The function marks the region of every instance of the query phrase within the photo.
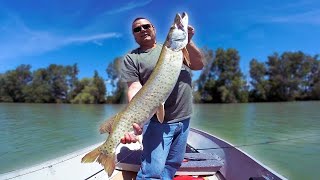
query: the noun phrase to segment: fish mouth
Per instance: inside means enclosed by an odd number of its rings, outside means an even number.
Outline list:
[[[185,16],[187,16],[186,12],[183,12],[181,15],[182,20]]]
[[[186,45],[188,37],[188,16],[186,12],[182,12],[181,15],[178,12],[176,15],[174,22],[175,30],[176,28],[175,33],[173,33],[171,37],[173,42],[174,40],[175,42],[181,44],[178,46],[182,46]]]
[[[188,17],[187,13],[184,12],[180,14],[178,13],[176,14],[169,38],[168,41],[169,39],[168,47],[173,50],[176,51],[183,49],[187,44],[188,42]]]
[[[174,22],[177,28],[181,29],[185,31],[187,31],[188,20],[188,16],[186,12],[182,12],[184,13],[181,13],[181,16],[178,12],[176,15]]]

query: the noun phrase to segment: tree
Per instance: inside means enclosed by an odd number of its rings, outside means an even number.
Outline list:
[[[6,85],[7,83],[6,84],[5,74],[0,74],[0,102],[13,102],[13,101],[12,97],[8,94]]]
[[[226,50],[219,48],[215,51],[215,57],[213,57],[213,51],[204,48],[204,52],[205,58],[212,62],[204,70],[200,76],[198,81],[199,92],[201,93],[202,101],[209,103],[226,103],[247,102],[248,98],[248,91],[244,77],[239,67],[240,57],[237,50],[231,48]]]
[[[94,77],[92,78],[84,78],[80,80],[77,84],[74,92],[76,92],[76,96],[71,100],[71,103],[77,103],[75,104],[82,103],[91,104],[104,103],[105,101],[106,89],[104,81],[102,77],[101,78],[96,70],[94,73]]]
[[[51,93],[54,98],[54,102],[56,103],[67,102],[68,88],[67,75],[67,71],[65,67],[61,65],[51,64],[47,69],[48,74],[49,78],[49,85],[51,89]]]
[[[78,83],[78,77],[77,77],[79,73],[79,69],[77,64],[75,62],[75,64],[71,66],[67,66],[66,69],[68,75],[67,80],[69,88],[68,97],[68,101],[70,102],[77,94],[75,90]]]
[[[14,70],[10,70],[8,71],[3,75],[1,77],[1,97],[2,101],[23,102],[25,101],[25,97],[24,90],[28,84],[32,81],[32,74],[30,70],[32,66],[23,64],[19,66]]]
[[[314,74],[317,74],[317,67],[313,65],[318,61],[310,56],[306,55],[303,52],[299,51],[297,52],[285,52],[280,56],[276,53],[268,57],[268,61],[266,63],[268,66],[267,75],[268,73],[268,82],[270,89],[269,88],[268,99],[271,101],[287,101],[308,99],[310,95],[311,80],[314,79]]]
[[[309,99],[318,100],[320,100],[320,60],[318,60],[319,55],[317,55],[313,57],[313,60],[311,66],[311,70],[309,74],[308,73],[309,84],[309,88],[308,95]]]
[[[209,92],[213,91],[210,87],[209,90],[206,86],[207,82],[213,80],[212,75],[213,77],[213,73],[211,71],[212,62],[214,61],[214,54],[213,50],[209,49],[206,47],[201,50],[204,57],[204,66],[198,79],[194,82],[196,91],[193,94],[194,98],[194,102],[197,103],[204,102],[208,102],[212,101],[212,98]]]
[[[250,92],[250,101],[267,101],[268,85],[268,81],[266,80],[267,70],[265,64],[263,63],[258,62],[258,60],[254,59],[253,58],[250,62],[250,72],[251,82],[250,82],[253,88],[252,89]]]
[[[102,77],[100,77],[97,71],[94,71],[93,84],[93,86],[95,86],[97,90],[96,94],[95,95],[95,99],[96,103],[101,104],[99,103],[103,103],[105,102],[106,90],[107,92],[106,86]]]
[[[286,98],[286,81],[283,75],[285,70],[283,66],[282,64],[281,66],[281,61],[279,56],[278,53],[274,53],[273,55],[269,56],[268,55],[268,60],[266,63],[268,66],[268,70],[267,74],[268,76],[270,89],[269,90],[268,97],[269,101],[284,101]]]
[[[108,96],[107,98],[107,102],[110,103],[119,103],[126,102],[126,95],[125,97],[126,91],[126,87],[127,87],[124,83],[119,80],[120,78],[120,70],[122,62],[122,57],[118,57],[114,59],[113,62],[109,63],[108,68],[107,66],[106,72],[108,76],[108,80],[113,88],[112,92],[112,96]]]
[[[51,92],[51,88],[49,82],[49,75],[46,69],[42,68],[39,69],[33,72],[33,78],[32,83],[30,83],[28,87],[25,90],[26,98],[26,102],[35,103],[48,103],[53,102],[56,100],[55,99]]]
[[[86,103],[94,103],[94,96],[93,94],[97,93],[96,92],[94,88],[91,89],[92,85],[92,79],[90,78],[82,78],[77,84],[77,89],[76,87],[77,94],[74,99],[71,100],[71,103],[77,104]]]

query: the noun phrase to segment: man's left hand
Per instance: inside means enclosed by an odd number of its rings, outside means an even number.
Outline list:
[[[195,32],[194,28],[190,25],[188,25],[188,44],[190,42]]]

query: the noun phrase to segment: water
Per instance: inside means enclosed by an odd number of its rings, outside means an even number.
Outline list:
[[[105,118],[112,116],[120,109],[115,105],[79,105],[57,104],[0,104],[0,173],[6,172],[25,167],[45,161],[85,147],[103,140],[106,136],[98,134],[98,128]]]
[[[244,104],[233,104],[195,105],[192,121],[192,127],[198,128],[218,136],[241,148],[252,156],[281,174],[290,179],[318,179],[317,171],[320,164],[320,113],[319,108],[320,102],[291,102],[289,103],[266,103]],[[106,118],[110,117],[120,110],[121,106],[117,105],[80,105],[58,104],[0,104],[0,173],[6,172],[33,165],[71,152],[104,140],[105,136],[98,133],[98,127]]]
[[[224,139],[239,147],[261,162],[288,178],[300,180],[302,179],[311,180],[319,179],[318,170],[320,163],[320,158],[319,154],[320,150],[320,102],[292,102],[290,103],[267,103],[245,104],[202,105],[195,106],[194,117],[192,122],[192,126],[201,129]]]

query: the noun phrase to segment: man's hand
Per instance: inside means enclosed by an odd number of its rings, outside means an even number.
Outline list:
[[[130,133],[125,133],[124,137],[122,138],[121,138],[120,142],[123,144],[127,144],[134,143],[138,141],[138,139],[137,135],[141,135],[142,133],[142,129],[138,124],[134,123],[133,124],[134,134]]]
[[[188,25],[188,44],[190,42],[195,32],[194,28],[192,26]]]

